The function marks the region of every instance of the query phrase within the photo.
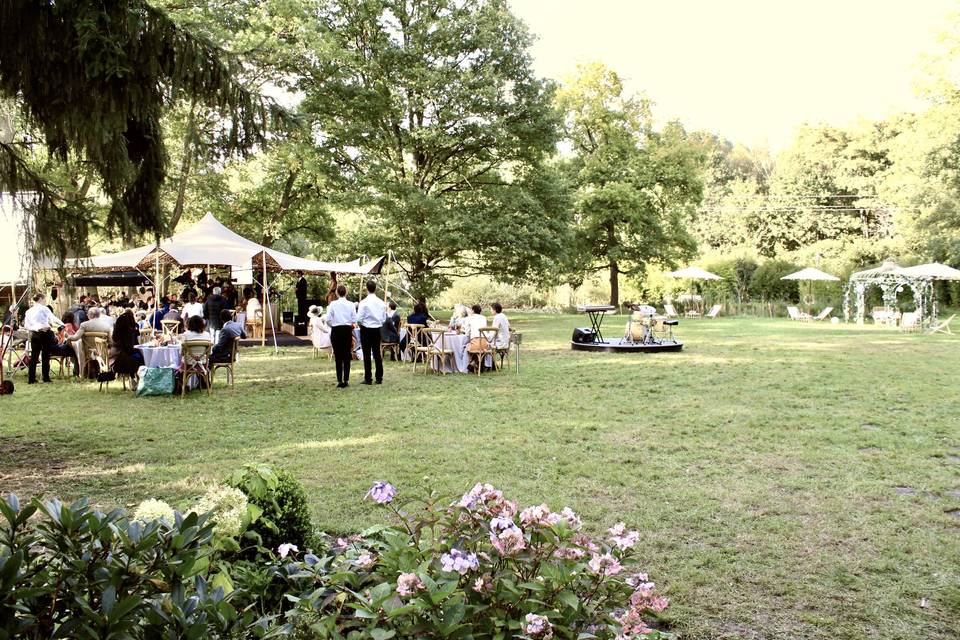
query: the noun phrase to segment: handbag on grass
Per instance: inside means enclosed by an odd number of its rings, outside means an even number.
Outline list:
[[[168,368],[144,368],[140,377],[136,393],[139,396],[150,396],[169,395],[173,394],[175,385],[175,370]]]

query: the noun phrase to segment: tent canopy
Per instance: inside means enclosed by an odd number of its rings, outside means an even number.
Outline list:
[[[96,271],[116,271],[128,269],[152,270],[156,262],[184,267],[204,267],[208,266],[250,268],[259,269],[264,262],[268,271],[301,271],[312,274],[332,272],[366,274],[378,274],[382,268],[385,256],[363,263],[359,259],[349,262],[326,262],[297,257],[253,242],[228,229],[209,212],[198,222],[184,231],[162,240],[158,245],[152,244],[108,255],[68,260],[68,267],[75,270]]]
[[[920,279],[941,280],[949,280],[960,281],[960,270],[954,268],[943,264],[934,262],[900,269],[899,273],[906,276]]]
[[[788,275],[781,278],[783,280],[825,281],[839,281],[840,278],[811,267],[807,267],[797,272]]]
[[[676,278],[682,278],[696,280],[722,280],[723,278],[699,267],[691,266],[675,271],[670,272],[666,275]]]

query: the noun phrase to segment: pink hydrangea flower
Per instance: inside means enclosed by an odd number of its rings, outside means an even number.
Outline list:
[[[580,528],[582,523],[580,517],[569,507],[565,507],[561,510],[560,515],[566,522],[570,529],[577,530]]]
[[[592,553],[596,553],[599,551],[599,547],[591,541],[589,537],[581,533],[577,533],[571,539],[571,543],[576,546],[584,549]]]
[[[491,531],[490,536],[490,540],[492,545],[500,554],[506,556],[513,555],[526,547],[523,531],[515,525],[499,532]]]
[[[553,556],[560,558],[577,561],[583,558],[585,554],[585,551],[581,549],[572,547],[559,547],[554,552]]]
[[[618,560],[608,553],[604,554],[594,554],[590,561],[588,562],[588,566],[593,573],[603,576],[610,576],[617,575],[623,569]]]
[[[354,561],[357,567],[364,569],[371,567],[375,562],[373,555],[366,551],[363,551]]]
[[[286,558],[291,552],[296,553],[300,553],[297,545],[288,543],[284,543],[279,545],[278,550],[278,554],[282,560],[283,559]]]
[[[492,588],[492,583],[491,578],[489,574],[485,574],[482,576],[477,578],[474,582],[472,588],[474,592],[481,593],[488,591]]]
[[[504,516],[511,517],[516,513],[517,507],[515,503],[504,498],[502,492],[496,489],[488,483],[477,483],[472,489],[463,495],[457,505],[465,509],[481,511],[488,515],[495,516]]]
[[[529,613],[525,617],[525,621],[521,627],[522,632],[532,638],[544,640],[550,640],[553,636],[553,629],[551,624],[546,616]]]
[[[627,577],[625,581],[627,585],[635,588],[649,580],[647,573],[641,573],[637,573]]]
[[[622,551],[632,548],[639,539],[639,532],[635,531],[631,531],[627,532],[624,523],[621,522],[615,525],[608,530],[611,536],[610,540],[612,544]]]
[[[535,526],[548,526],[550,523],[548,519],[551,514],[549,507],[545,504],[533,506],[524,509],[519,516],[521,524],[528,527]]]
[[[462,575],[479,568],[479,562],[475,553],[467,553],[455,548],[448,553],[442,554],[441,559],[442,570],[449,572],[456,572]]]
[[[419,591],[425,589],[425,585],[417,574],[411,572],[409,573],[401,573],[398,578],[396,588],[397,594],[403,597],[408,597]]]
[[[622,627],[623,637],[629,638],[632,635],[644,635],[650,633],[650,629],[638,611],[634,609],[629,609],[622,614],[614,617]]]

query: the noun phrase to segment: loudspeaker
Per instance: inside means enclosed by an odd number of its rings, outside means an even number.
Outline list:
[[[293,323],[294,317],[294,312],[290,311],[282,311],[282,323],[288,324]]]
[[[573,330],[572,341],[576,343],[594,343],[596,340],[596,335],[593,329],[588,327],[580,327]]]
[[[303,322],[296,322],[294,325],[294,336],[304,336],[308,335],[308,327],[307,323]]]

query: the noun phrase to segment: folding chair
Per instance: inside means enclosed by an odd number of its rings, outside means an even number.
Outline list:
[[[664,304],[663,306],[664,310],[664,314],[669,318],[678,318],[679,316],[673,304]]]
[[[715,319],[718,315],[722,308],[722,304],[714,304],[705,317],[709,319]]]
[[[812,319],[818,321],[823,321],[827,319],[830,315],[833,310],[833,307],[825,307],[819,314]]]

